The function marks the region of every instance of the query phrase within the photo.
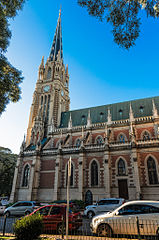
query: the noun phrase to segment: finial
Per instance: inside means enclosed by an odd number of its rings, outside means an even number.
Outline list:
[[[90,108],[88,112],[87,123],[88,128],[91,124],[91,119],[90,112]]]
[[[152,103],[153,107],[152,111],[153,113],[153,117],[156,118],[158,117],[158,114],[156,106],[154,102],[154,99],[152,99]]]
[[[59,17],[61,17],[61,11],[62,5],[60,4]]]
[[[107,124],[111,124],[112,122],[111,117],[110,108],[108,108],[108,113],[107,120]]]
[[[71,129],[72,127],[72,119],[71,114],[70,112],[70,116],[68,124],[68,128]]]
[[[130,104],[129,117],[130,122],[134,121],[134,117],[132,107],[130,102]]]

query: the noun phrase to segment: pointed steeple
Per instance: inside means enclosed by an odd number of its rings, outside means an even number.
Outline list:
[[[108,110],[107,123],[108,125],[112,123],[111,115],[110,110],[110,108],[108,108]]]
[[[68,124],[68,128],[71,129],[72,127],[72,119],[71,114],[70,112],[70,116]]]
[[[49,60],[54,61],[52,60],[57,60],[57,55],[59,54],[60,59],[63,59],[63,55],[62,42],[62,35],[61,20],[61,10],[60,8],[59,15],[59,16],[56,29],[54,37],[53,42],[51,49],[50,56],[49,55]]]
[[[134,116],[132,108],[131,103],[130,104],[129,116],[129,120],[130,122],[134,121]]]
[[[152,110],[153,114],[153,118],[157,118],[158,116],[158,112],[155,104],[154,99],[152,99],[152,103],[153,109]]]

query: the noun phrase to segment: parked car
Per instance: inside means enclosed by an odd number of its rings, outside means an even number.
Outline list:
[[[135,235],[144,235],[142,236],[151,235],[157,235],[159,240],[159,202],[157,201],[147,201],[141,200],[139,201],[131,201],[124,204],[112,212],[107,213],[97,216],[93,218],[91,224],[91,228],[93,233],[99,236],[105,236],[109,237],[115,234],[130,235],[128,234]]]
[[[6,207],[5,205],[2,205],[1,201],[0,204],[0,215],[3,215],[4,213],[4,211]]]
[[[66,218],[66,205],[59,204],[61,205],[53,204],[55,205],[50,205],[44,206],[36,210],[32,213],[29,215],[36,214],[40,214],[43,216],[44,232],[49,232],[54,231],[56,230],[58,234],[61,234],[65,232]],[[81,212],[73,212],[73,211],[70,207],[69,214],[69,231],[76,230],[82,225],[82,217],[80,213]]]
[[[5,209],[4,214],[5,215],[8,217],[11,215],[17,216],[21,216],[30,214],[32,212],[36,209],[39,208],[40,204],[39,204],[34,201],[20,201],[18,202],[17,202],[11,206]]]
[[[125,202],[126,201],[122,198],[105,198],[100,200],[94,205],[90,205],[86,206],[86,207],[83,214],[89,218],[91,218],[96,215],[99,214],[103,213],[104,212],[108,212],[112,211],[117,208]]]

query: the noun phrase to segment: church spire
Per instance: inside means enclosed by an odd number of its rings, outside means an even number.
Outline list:
[[[61,20],[61,9],[60,7],[59,16],[56,29],[54,37],[53,42],[51,49],[50,55],[49,59],[52,60],[50,61],[57,60],[57,56],[59,52],[60,56],[60,59],[63,59],[63,55],[62,42],[62,35]]]

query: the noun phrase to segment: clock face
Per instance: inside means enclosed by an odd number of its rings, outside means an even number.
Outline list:
[[[48,92],[50,90],[50,86],[48,85],[47,84],[44,88],[44,92]]]
[[[61,96],[64,96],[64,92],[65,91],[61,90]]]

